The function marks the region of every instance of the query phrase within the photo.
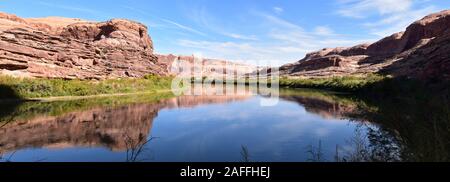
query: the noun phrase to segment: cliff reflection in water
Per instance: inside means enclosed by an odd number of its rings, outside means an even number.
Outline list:
[[[350,161],[359,162],[370,161],[393,162],[397,161],[416,162],[450,162],[450,93],[447,89],[439,92],[426,91],[422,91],[418,94],[405,93],[402,95],[356,95],[336,94],[324,92],[313,92],[305,90],[286,90],[281,94],[281,98],[287,100],[295,102],[305,107],[308,112],[315,113],[325,118],[334,118],[347,119],[351,121],[355,121],[363,125],[374,125],[377,127],[368,127],[364,134],[359,130],[355,131],[354,137],[348,139],[349,143],[353,146],[353,150],[345,154],[341,154],[341,158],[333,159],[333,161]],[[336,147],[338,152],[339,146]]]
[[[294,141],[280,141],[273,137],[287,138],[293,127],[307,128],[317,122],[323,128],[327,121],[349,122],[366,127],[362,129],[356,129],[353,137],[341,139],[349,141],[345,146],[332,143],[326,140],[336,140],[342,133],[337,134],[334,138],[312,138],[301,134],[299,140],[306,139],[312,146],[299,146],[308,148],[314,159],[323,157],[317,157],[322,152],[312,149],[325,148],[319,145],[333,145],[327,147],[333,150],[324,152],[333,153],[336,148],[335,158],[329,158],[325,161],[388,161],[450,161],[450,111],[448,95],[439,95],[421,98],[401,97],[386,97],[382,98],[356,96],[312,90],[281,90],[280,96],[282,104],[271,108],[262,108],[248,104],[259,104],[251,100],[261,96],[255,96],[256,91],[246,88],[236,90],[226,96],[188,96],[174,97],[170,94],[154,96],[147,95],[112,98],[50,102],[0,103],[0,154],[9,154],[16,151],[32,148],[62,149],[78,147],[104,147],[111,151],[127,152],[131,151],[131,160],[135,159],[143,145],[147,144],[151,145],[153,122],[163,110],[174,110],[182,108],[193,108],[197,106],[207,106],[213,111],[220,109],[229,109],[233,114],[247,107],[254,110],[245,111],[248,115],[243,119],[235,118],[235,123],[221,122],[213,122],[215,114],[194,112],[190,109],[186,109],[182,112],[176,112],[181,119],[185,114],[208,120],[212,128],[197,128],[196,124],[180,122],[171,117],[173,113],[165,113],[167,127],[177,127],[170,124],[184,125],[172,131],[167,131],[165,126],[159,133],[192,130],[193,136],[201,136],[214,128],[237,128],[242,123],[250,127],[246,132],[255,132],[254,146],[263,146],[270,142],[264,141],[273,139],[272,144]],[[226,145],[233,135],[252,136],[231,130],[221,133],[222,144]],[[285,150],[291,150],[289,155],[296,153],[293,145],[289,144]],[[235,143],[240,148],[246,138],[242,138]],[[278,131],[272,136],[259,133]],[[286,132],[280,129],[282,124],[287,124]],[[322,120],[311,117],[306,114],[320,116]],[[248,146],[249,156],[255,149]],[[183,138],[182,142],[199,139]],[[205,147],[217,148],[218,146],[210,144]],[[224,105],[224,107],[212,107],[212,105]],[[302,107],[308,113],[301,114]],[[240,102],[245,102],[243,107],[238,106]],[[219,146],[224,149],[231,146]],[[189,150],[182,147],[178,150]],[[239,148],[235,151],[239,156]],[[200,138],[202,145],[204,139]],[[337,127],[333,124],[330,128]]]
[[[226,103],[249,98],[250,94],[240,93],[234,96],[184,96],[159,100],[149,103],[118,104],[120,106],[111,106],[116,104],[117,99],[124,99],[122,98],[108,98],[108,101],[103,106],[95,106],[97,101],[78,100],[74,101],[48,102],[31,102],[15,105],[15,112],[1,113],[0,117],[1,121],[0,136],[0,154],[4,154],[18,150],[29,148],[57,148],[80,147],[106,147],[113,151],[123,151],[130,150],[130,147],[139,145],[139,143],[145,143],[151,132],[153,121],[157,116],[159,111],[163,109],[184,108],[193,107],[204,104]],[[74,110],[81,109],[81,111],[75,111],[66,113],[59,115],[51,116],[56,112],[63,107],[70,107]],[[12,103],[0,105],[5,108],[13,106]],[[133,98],[129,99],[138,101],[142,98]],[[94,104],[94,106],[89,106],[89,104]]]

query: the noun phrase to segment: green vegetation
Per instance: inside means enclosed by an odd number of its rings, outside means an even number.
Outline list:
[[[366,131],[355,131],[355,137],[349,140],[349,145],[355,149],[343,153],[341,146],[336,146],[336,156],[334,161],[341,162],[391,162],[398,161],[421,162],[437,162],[450,161],[450,82],[441,81],[437,82],[424,82],[412,79],[402,78],[385,78],[379,81],[368,81],[364,84],[357,87],[349,93],[343,93],[328,91],[316,91],[312,89],[281,89],[282,98],[289,97],[299,97],[347,106],[351,109],[342,113],[343,117],[355,121],[367,121],[378,126],[374,128],[370,128]],[[320,151],[320,143],[318,147],[309,147],[308,153],[313,161],[328,161],[319,157]],[[339,88],[349,91],[344,87]]]
[[[0,76],[0,99],[11,99],[13,98],[18,99],[41,98],[47,97],[68,96],[85,96],[107,94],[127,93],[152,92],[170,89],[172,78],[168,77],[161,77],[152,75],[148,75],[141,79],[133,79],[129,78],[125,79],[113,79],[101,81],[83,80],[44,79],[38,79],[16,78],[5,76]]]
[[[310,78],[306,79],[302,78],[285,78],[287,77],[280,78],[280,87],[295,88],[306,88],[327,89],[337,91],[357,91],[365,88],[373,84],[387,80],[389,78],[385,76],[375,75],[368,75],[364,77],[356,76],[333,77],[329,78]]]
[[[437,162],[450,161],[450,83],[442,81],[438,83],[427,83],[409,79],[386,79],[386,80],[368,85],[353,94],[342,94],[332,97],[325,95],[317,95],[306,96],[316,99],[325,100],[334,100],[341,104],[346,104],[350,101],[356,101],[352,110],[346,111],[345,117],[357,121],[368,121],[377,125],[380,128],[371,128],[365,133],[360,133],[349,141],[355,149],[352,153],[337,157],[337,161],[360,162],[366,162],[371,161],[378,162],[383,161],[428,162]],[[363,146],[361,138],[369,139]]]
[[[324,89],[328,90],[339,91],[352,92],[362,90],[367,88],[374,84],[383,82],[392,78],[385,76],[373,74],[364,76],[345,76],[341,77],[319,78],[303,78],[283,77],[279,78],[279,86],[282,88],[303,88]],[[271,81],[262,79],[259,80],[255,78],[241,78],[243,79],[229,80],[212,80],[212,83],[222,83],[226,84],[228,83],[244,85],[251,85],[266,84],[271,85]],[[191,83],[205,83],[209,81],[204,77],[202,78],[191,78]]]
[[[109,107],[114,108],[130,104],[151,103],[155,103],[161,100],[171,98],[174,96],[171,92],[164,92],[160,93],[140,94],[135,94],[124,96],[101,97],[75,100],[68,100],[49,102],[31,101],[33,102],[11,101],[6,101],[0,102],[0,123],[0,127],[10,122],[30,119],[40,115],[55,116],[59,116],[71,112],[87,110],[98,107]]]
[[[372,92],[366,94],[364,99],[366,103],[379,109],[370,111],[366,110],[361,110],[353,114],[352,117],[373,122],[379,124],[382,130],[377,131],[369,131],[368,136],[375,154],[384,158],[392,158],[388,151],[396,151],[400,149],[399,157],[402,161],[421,162],[437,162],[450,161],[450,84],[446,83],[441,83],[427,84],[411,80],[390,80],[382,83],[375,84],[371,86]],[[397,141],[398,145],[390,145],[392,140]]]

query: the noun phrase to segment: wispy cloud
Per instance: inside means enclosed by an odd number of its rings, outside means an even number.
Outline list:
[[[70,6],[60,5],[54,3],[50,3],[42,1],[36,1],[38,4],[49,7],[61,9],[72,11],[80,12],[85,13],[94,14],[98,14],[102,13],[100,11],[87,8],[81,7]]]
[[[238,34],[234,33],[230,33],[222,32],[222,34],[224,34],[226,36],[236,39],[244,40],[255,41],[259,39],[254,35],[247,36],[247,35]]]
[[[208,35],[204,33],[195,29],[181,24],[167,19],[160,19],[165,22],[173,25],[181,29],[197,34],[202,36],[206,36]]]
[[[261,39],[257,42],[249,41],[245,42],[221,41],[190,40],[184,39],[178,41],[178,45],[184,47],[193,48],[201,51],[203,55],[232,60],[237,60],[253,64],[260,64],[259,60],[270,60],[277,65],[281,65],[287,62],[292,62],[301,59],[306,53],[327,47],[345,46],[349,46],[373,40],[366,40],[356,39],[347,36],[335,34],[332,28],[327,26],[319,26],[312,29],[308,30],[297,24],[273,15],[269,13],[257,12],[252,12],[259,21],[266,26],[262,28],[267,30],[265,36],[261,35]],[[244,38],[237,35],[228,35],[237,38]]]
[[[327,26],[317,26],[314,31],[317,35],[326,36],[331,36],[335,34],[333,30]]]
[[[259,16],[265,19],[266,21],[276,25],[288,28],[300,30],[304,30],[303,29],[301,26],[297,25],[296,24],[283,19],[267,13],[260,12],[254,11],[253,14],[257,16]]]
[[[197,8],[193,8],[189,11],[187,16],[205,30],[207,30],[215,34],[217,34],[231,38],[239,40],[255,41],[258,40],[257,36],[255,35],[246,35],[242,33],[236,33],[239,31],[231,30],[230,31],[230,27],[223,26],[222,23],[218,23],[216,17],[211,14],[208,11],[205,7],[201,7]]]
[[[339,14],[343,16],[357,18],[364,18],[371,15],[374,12],[384,15],[403,12],[410,10],[413,4],[413,0],[337,0],[341,7],[338,11]]]
[[[339,7],[337,11],[338,14],[344,17],[362,19],[366,19],[371,18],[371,20],[364,23],[363,26],[368,29],[370,33],[380,38],[404,30],[408,25],[421,18],[439,9],[430,5],[423,5],[429,0],[337,0]],[[421,4],[420,8],[415,8],[417,4]]]
[[[273,7],[274,12],[278,14],[280,14],[284,12],[284,9],[280,7]]]
[[[403,13],[395,14],[381,19],[381,20],[374,22],[368,22],[363,25],[368,28],[369,28],[371,33],[377,36],[382,37],[395,33],[395,32],[404,31],[406,27],[415,21],[422,18],[427,15],[436,11],[437,11],[435,7],[431,6],[421,9],[408,11]]]
[[[174,27],[180,29],[184,31],[190,32],[195,34],[203,36],[207,36],[207,34],[193,28],[174,21],[167,18],[163,18],[147,12],[138,8],[130,6],[121,6],[124,8],[131,10],[136,13],[140,14],[147,17],[161,21],[162,21],[162,24],[155,23],[151,21],[151,25],[154,25],[155,27],[162,28]],[[163,24],[168,24],[167,26]]]
[[[197,19],[197,23],[204,29],[213,30],[214,33],[223,35],[234,39],[245,40],[250,40],[254,41],[259,39],[254,35],[245,35],[236,33],[232,33],[224,31],[223,28],[215,28],[211,25],[207,19],[204,11],[201,12],[197,12],[195,13],[199,15],[199,19],[201,18],[201,20]],[[181,30],[196,34],[204,37],[208,37],[208,34],[202,31],[200,31],[191,27],[169,19],[167,18],[162,18],[151,14],[138,8],[128,6],[124,6],[122,7],[133,11],[142,15],[144,15],[161,21],[172,26],[173,27],[181,29]],[[162,26],[155,23],[152,24],[156,25],[161,28],[166,28],[171,26]]]
[[[270,22],[274,28],[270,31],[268,35],[272,38],[288,44],[294,44],[301,47],[314,49],[321,48],[324,46],[344,46],[350,43],[354,43],[354,44],[366,41],[366,40],[355,39],[350,36],[337,34],[334,33],[333,29],[327,26],[318,26],[313,29],[309,31],[299,25],[284,19],[270,15],[270,14],[259,13],[256,15],[262,16],[266,22]],[[339,44],[328,44],[332,42]],[[340,40],[342,41],[335,41]]]
[[[279,59],[275,59],[269,55],[276,54],[276,50],[263,46],[259,44],[249,43],[240,43],[228,41],[226,42],[216,41],[194,40],[190,40],[182,39],[178,40],[177,44],[182,47],[195,49],[197,53],[206,57],[222,59],[255,65],[267,65],[268,62],[262,62],[265,61],[271,61],[271,65],[280,65]]]

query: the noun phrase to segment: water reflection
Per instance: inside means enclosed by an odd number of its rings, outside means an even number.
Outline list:
[[[273,107],[259,107],[259,99],[264,98],[257,95],[258,91],[245,87],[225,96],[195,96],[149,95],[69,101],[50,102],[0,103],[0,161],[126,161],[130,162],[153,161],[279,161],[349,162],[380,161],[390,162],[401,161],[449,161],[449,125],[448,105],[443,104],[441,99],[413,104],[409,100],[385,99],[381,102],[375,102],[371,99],[314,90],[281,90],[281,103]],[[431,122],[422,122],[427,118]],[[427,112],[432,107],[433,113]]]
[[[148,150],[147,145],[148,144],[153,140],[156,138],[152,137],[149,139],[145,138],[142,136],[139,137],[138,140],[134,140],[136,139],[128,136],[126,136],[125,140],[127,148],[126,153],[126,162],[134,162],[149,161],[153,159],[151,158],[141,158],[142,156],[142,154],[146,154],[147,150]]]
[[[145,138],[151,130],[153,118],[157,115],[158,108],[150,104],[140,104],[136,105],[132,105],[115,108],[98,108],[86,111],[69,113],[62,116],[40,116],[27,120],[20,120],[9,124],[0,129],[0,146],[3,153],[29,147],[36,148],[44,147],[47,148],[64,148],[78,146],[84,147],[103,146],[115,151],[125,150],[127,146],[124,139],[125,136],[133,138]]]
[[[398,161],[421,162],[437,162],[450,161],[450,92],[445,89],[441,91],[423,91],[418,94],[414,94],[404,93],[403,95],[371,96],[356,96],[337,94],[299,93],[299,92],[281,96],[285,99],[297,102],[304,106],[309,112],[316,113],[326,118],[340,118],[358,122],[363,127],[357,127],[354,132],[354,136],[348,139],[346,146],[336,146],[336,153],[341,155],[333,161],[343,162],[347,161],[354,162],[394,162]]]
[[[187,108],[202,104],[225,103],[248,98],[248,96],[237,96],[233,97],[219,96],[183,96],[175,98],[166,99],[152,103],[146,103],[128,104],[121,106],[103,106],[90,108],[86,110],[65,113],[61,115],[53,116],[49,113],[56,112],[62,105],[66,106],[71,104],[56,102],[49,102],[45,103],[33,102],[17,106],[19,110],[28,112],[11,117],[12,115],[3,116],[3,124],[0,130],[0,155],[27,148],[42,148],[57,149],[75,147],[105,147],[113,151],[127,151],[131,156],[127,156],[127,160],[136,160],[138,154],[142,152],[143,146],[153,139],[148,140],[154,120],[160,110],[164,109],[183,108]],[[68,101],[76,105],[76,101]]]

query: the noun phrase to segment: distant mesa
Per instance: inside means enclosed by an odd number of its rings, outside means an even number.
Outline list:
[[[243,76],[249,73],[254,72],[258,69],[257,66],[247,64],[231,62],[232,61],[207,58],[197,57],[193,55],[191,56],[179,55],[167,54],[169,55],[155,54],[158,58],[158,63],[163,66],[168,73],[173,75],[186,76],[206,76],[212,78],[222,78],[225,76]],[[188,65],[186,66],[192,70],[183,70],[183,65]]]

